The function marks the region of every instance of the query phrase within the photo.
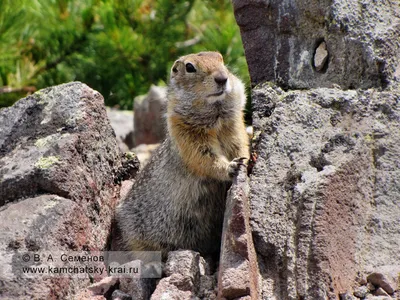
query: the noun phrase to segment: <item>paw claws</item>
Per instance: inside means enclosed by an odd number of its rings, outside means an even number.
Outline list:
[[[231,161],[229,168],[229,172],[228,172],[230,177],[233,177],[238,175],[240,167],[243,166],[247,166],[247,164],[248,158],[244,157],[239,157],[241,158],[236,158]]]

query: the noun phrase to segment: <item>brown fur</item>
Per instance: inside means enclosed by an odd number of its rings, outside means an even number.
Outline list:
[[[243,109],[245,102],[244,84],[225,67],[221,54],[214,52],[202,52],[197,54],[192,54],[179,58],[172,67],[168,93],[167,121],[168,129],[166,139],[139,175],[128,197],[117,208],[117,220],[125,248],[131,250],[162,250],[165,256],[166,251],[182,248],[195,250],[205,254],[217,251],[219,247],[225,203],[226,192],[234,175],[243,159],[249,157],[249,143],[243,120]]]

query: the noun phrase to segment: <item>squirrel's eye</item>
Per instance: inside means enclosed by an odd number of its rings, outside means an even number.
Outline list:
[[[190,63],[187,63],[186,66],[186,70],[188,73],[192,73],[196,72],[196,71],[195,67]]]

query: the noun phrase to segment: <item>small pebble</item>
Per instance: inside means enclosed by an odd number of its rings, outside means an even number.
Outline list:
[[[326,45],[326,43],[322,41],[316,50],[314,57],[314,64],[315,68],[317,71],[321,71],[324,67],[328,58],[328,53]]]

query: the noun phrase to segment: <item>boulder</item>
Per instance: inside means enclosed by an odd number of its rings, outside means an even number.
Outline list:
[[[400,132],[400,91],[353,90],[343,91],[339,89],[318,88],[310,90],[285,92],[272,84],[262,84],[253,90],[253,124],[254,128],[253,151],[258,155],[252,171],[250,183],[251,223],[262,279],[263,298],[290,299],[338,299],[338,295],[354,290],[358,274],[366,274],[382,266],[396,267],[400,259],[400,227],[399,223],[400,207]]]
[[[243,299],[239,297],[247,297],[255,300],[259,299],[259,291],[258,287],[259,275],[257,262],[249,220],[250,213],[249,206],[249,181],[247,175],[247,169],[242,166],[237,177],[235,177],[227,196],[226,209],[224,217],[218,277],[218,297],[228,299]]]
[[[134,145],[137,146],[141,144],[156,144],[161,142],[164,140],[165,136],[166,125],[164,117],[166,110],[166,101],[167,87],[160,87],[152,85],[147,95],[139,96],[134,99]]]
[[[0,205],[26,197],[30,197],[39,194],[55,194],[72,200],[81,205],[83,210],[88,210],[88,215],[98,210],[109,215],[113,204],[109,202],[114,191],[114,176],[121,163],[120,158],[120,152],[117,145],[114,132],[110,125],[103,102],[103,98],[99,93],[80,83],[75,82],[45,89],[19,101],[11,107],[2,109],[0,113],[0,126],[2,130],[0,134]]]
[[[70,298],[78,293],[79,289],[90,284],[89,276],[82,278],[54,276],[46,279],[40,276],[29,278],[14,276],[15,258],[24,251],[60,251],[103,250],[107,244],[113,215],[120,187],[116,183],[121,165],[121,155],[117,145],[114,132],[108,120],[103,98],[99,93],[78,81],[41,90],[32,95],[20,100],[11,107],[0,109],[0,203],[3,207],[0,212],[0,247],[1,255],[0,278],[2,289],[1,296],[10,299],[29,299]]]
[[[295,1],[233,0],[234,11],[241,33],[252,83],[253,85],[268,81],[274,82],[284,89],[304,89],[322,87],[331,87],[336,84],[346,89],[387,87],[391,85],[400,85],[400,45],[399,41],[400,19],[398,0],[377,1],[349,0],[299,0]]]

